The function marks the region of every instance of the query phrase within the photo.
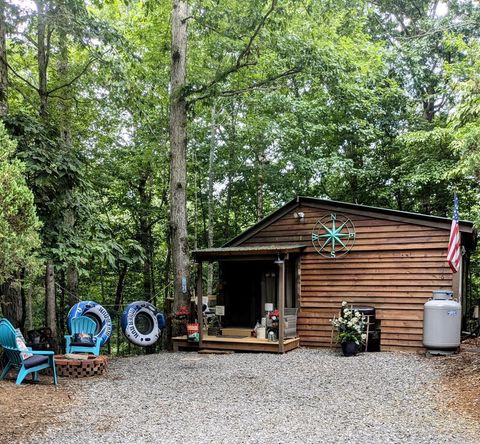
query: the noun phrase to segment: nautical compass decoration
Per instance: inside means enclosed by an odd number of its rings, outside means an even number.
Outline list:
[[[351,220],[342,214],[332,213],[321,217],[316,223],[312,231],[312,242],[315,249],[321,256],[335,259],[348,253],[353,246],[355,239],[355,227]]]

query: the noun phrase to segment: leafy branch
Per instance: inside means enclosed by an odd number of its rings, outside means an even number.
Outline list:
[[[92,63],[97,60],[95,57],[89,60],[85,65],[81,71],[69,81],[48,91],[47,94],[49,95],[59,90],[64,88],[69,87],[73,84],[81,77],[84,75]]]
[[[280,79],[293,76],[296,74],[300,73],[302,69],[299,67],[295,67],[276,75],[274,75],[260,81],[255,82],[248,86],[243,88],[235,89],[224,90],[216,93],[212,91],[202,96],[195,98],[194,101],[203,100],[213,96],[222,97],[228,97],[240,95],[254,90],[261,89],[267,86],[272,84],[276,81]]]
[[[210,89],[215,85],[227,79],[232,74],[246,67],[256,65],[258,61],[244,61],[251,52],[253,44],[270,15],[273,13],[277,5],[277,0],[272,0],[269,8],[258,23],[244,48],[235,60],[234,64],[219,73],[208,83],[196,89],[184,92],[185,97],[193,95],[200,94],[200,97],[193,98],[188,101],[194,102],[206,97],[210,97],[212,94],[201,94]]]

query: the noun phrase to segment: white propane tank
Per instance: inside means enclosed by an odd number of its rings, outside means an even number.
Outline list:
[[[452,300],[453,292],[442,290],[432,291],[433,294],[432,299],[424,304],[424,317],[423,344],[431,354],[449,354],[455,352],[460,344],[461,330],[461,305],[456,301]]]

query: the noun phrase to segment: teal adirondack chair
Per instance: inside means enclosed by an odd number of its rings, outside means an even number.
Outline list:
[[[32,379],[38,382],[38,371],[48,368],[52,368],[53,378],[54,384],[57,385],[57,379],[54,355],[54,351],[34,351],[29,348],[21,350],[17,341],[18,334],[13,326],[8,320],[4,318],[0,320],[0,344],[3,348],[6,354],[8,361],[0,376],[0,380],[4,379],[8,373],[13,368],[18,369],[18,375],[15,383],[19,385],[28,374],[32,374]],[[26,358],[25,353],[33,355]]]
[[[66,343],[66,353],[81,352],[90,353],[99,356],[100,353],[101,339],[94,337],[96,330],[96,323],[91,319],[85,316],[81,316],[76,318],[71,319],[71,335],[65,335]],[[74,335],[81,333],[90,334],[93,336],[93,344],[88,344],[81,342],[75,341]]]

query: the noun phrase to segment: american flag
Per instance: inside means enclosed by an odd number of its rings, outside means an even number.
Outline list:
[[[448,247],[447,260],[451,268],[454,273],[458,271],[460,263],[461,257],[460,239],[459,222],[459,215],[458,198],[455,192],[454,199],[454,207],[453,216]]]

